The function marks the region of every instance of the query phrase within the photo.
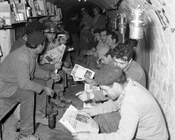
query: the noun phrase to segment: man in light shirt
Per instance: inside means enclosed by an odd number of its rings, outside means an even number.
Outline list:
[[[148,90],[138,83],[130,79],[126,79],[125,75],[119,69],[115,81],[116,82],[110,81],[104,85],[99,85],[103,91],[104,95],[109,97],[111,100],[99,105],[89,109],[85,109],[81,110],[93,117],[95,116],[112,112],[117,112],[120,114],[121,118],[116,115],[117,118],[120,119],[119,124],[116,129],[110,132],[109,130],[105,130],[106,127],[99,123],[100,133],[98,134],[90,133],[86,132],[78,133],[73,134],[75,140],[168,140],[168,134],[164,117],[158,104],[154,98]],[[107,125],[111,126],[116,124],[108,123]],[[99,121],[96,119],[97,123]]]

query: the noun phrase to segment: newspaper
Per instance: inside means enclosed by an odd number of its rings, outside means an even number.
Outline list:
[[[94,77],[95,73],[95,72],[80,65],[76,64],[75,64],[72,70],[71,74],[73,77],[74,81],[82,81],[86,79],[84,78],[88,78],[92,79]]]
[[[63,57],[64,52],[66,47],[63,43],[62,45],[59,45],[59,46],[52,49],[48,51],[47,52],[44,56],[43,59],[44,62],[42,63],[49,63],[53,61],[56,62],[61,62]]]
[[[70,105],[68,109],[65,112],[63,116],[59,121],[59,122],[67,128],[71,133],[82,132],[86,132],[97,133],[99,132],[99,128],[97,123],[87,114],[84,112],[78,111],[74,106]]]
[[[85,83],[84,87],[84,91],[88,92],[87,93],[87,94],[91,92],[100,90],[100,87],[98,86],[93,86],[89,84]],[[100,104],[101,103],[97,103],[92,100],[88,101],[87,101],[83,103],[83,108],[91,108]]]

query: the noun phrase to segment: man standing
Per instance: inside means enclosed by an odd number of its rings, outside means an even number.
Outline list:
[[[36,97],[42,99],[40,103],[40,109],[44,111],[46,106],[46,94],[50,96],[54,95],[53,94],[53,90],[46,86],[38,83],[34,82],[34,78],[39,78],[47,80],[51,78],[58,80],[60,78],[58,75],[49,73],[42,70],[37,67],[37,62],[36,62],[38,54],[40,54],[44,48],[44,45],[46,38],[41,32],[35,32],[31,34],[27,37],[27,39],[26,44],[17,49],[8,55],[2,63],[1,62],[0,69],[0,98],[6,98],[10,100],[17,101],[19,101],[21,105],[20,112],[20,136],[19,138],[23,139],[23,137],[35,137],[31,135],[34,133],[34,118],[33,120],[35,113],[34,114],[35,106],[35,94],[37,94]]]

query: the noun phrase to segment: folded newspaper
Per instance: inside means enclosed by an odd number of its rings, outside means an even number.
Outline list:
[[[95,73],[95,72],[89,69],[77,64],[75,64],[72,70],[71,74],[73,77],[74,81],[82,81],[86,79],[84,78],[88,78],[92,79],[94,77]]]
[[[98,86],[93,86],[89,84],[85,83],[84,87],[84,91],[86,91],[88,95],[88,92],[90,95],[90,92],[96,91],[100,90],[100,87]],[[88,101],[87,101],[83,103],[83,108],[91,108],[100,104],[101,103],[97,103],[92,100]]]
[[[62,60],[63,55],[66,48],[67,47],[63,44],[61,45],[60,45],[48,51],[47,52],[44,56],[43,58],[43,62],[41,63],[49,63],[53,61],[56,62],[61,62]]]
[[[77,110],[74,106],[70,105],[68,109],[65,112],[63,116],[59,121],[62,125],[66,127],[71,133],[82,132],[86,132],[97,133],[99,132],[99,128],[97,123],[87,114],[84,112]]]

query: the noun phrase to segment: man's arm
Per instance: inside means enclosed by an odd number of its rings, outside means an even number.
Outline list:
[[[84,111],[90,115],[91,116],[96,116],[96,115],[108,113],[118,111],[120,109],[119,105],[117,101],[116,102],[111,100],[108,100],[108,101],[102,104],[99,104],[99,105],[89,109],[83,109],[83,111]]]
[[[43,85],[36,83],[30,80],[29,64],[29,60],[28,59],[25,55],[22,55],[14,59],[12,66],[14,68],[16,75],[19,88],[33,91],[39,93],[43,90],[44,86],[43,88]]]
[[[38,78],[42,79],[47,80],[50,78],[49,71],[46,71],[40,68],[39,64],[37,62],[36,67],[34,74],[35,77]],[[51,64],[50,66],[52,66]]]
[[[94,134],[90,133],[89,135],[89,139],[87,140],[115,140],[113,139],[120,140],[132,140],[134,137],[137,127],[139,120],[139,115],[136,109],[133,105],[129,104],[126,106],[122,107],[121,112],[121,119],[119,124],[119,128],[116,132],[105,134],[107,133],[99,134]]]

